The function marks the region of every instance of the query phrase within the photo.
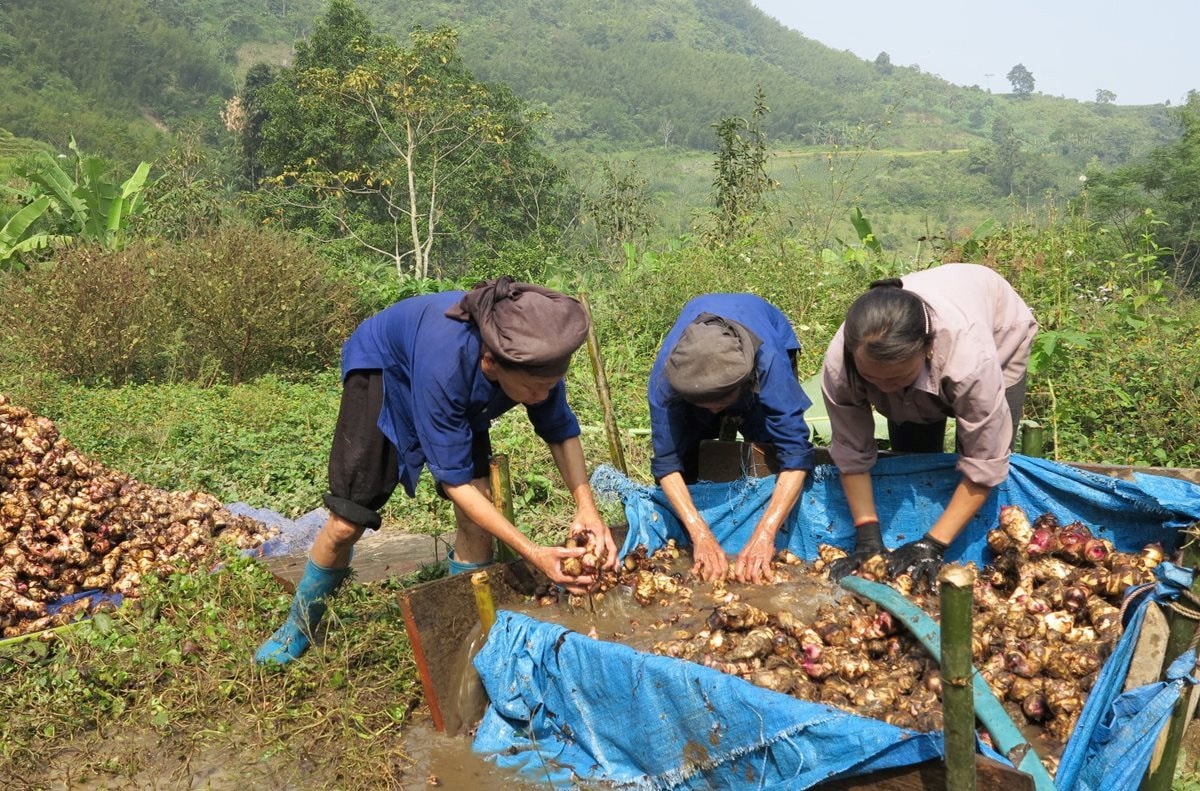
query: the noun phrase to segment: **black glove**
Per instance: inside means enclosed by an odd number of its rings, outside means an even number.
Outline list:
[[[910,573],[915,584],[919,585],[923,579],[928,586],[932,588],[943,562],[944,553],[948,545],[927,534],[922,538],[903,545],[892,551],[888,561],[888,574],[893,577],[906,572]]]
[[[876,519],[858,526],[855,550],[845,557],[834,561],[829,567],[829,574],[832,581],[838,582],[844,577],[858,570],[862,563],[874,555],[886,553],[881,537],[880,524]]]

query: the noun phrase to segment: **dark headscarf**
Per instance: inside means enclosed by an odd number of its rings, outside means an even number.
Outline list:
[[[732,394],[751,378],[755,370],[755,356],[762,342],[757,336],[741,324],[710,313],[701,313],[686,327],[666,361],[665,369],[668,382],[672,389],[687,401],[695,403],[719,401]]]
[[[478,326],[483,344],[502,364],[518,367],[536,376],[562,376],[567,371],[572,353],[584,343],[589,325],[587,314],[580,302],[561,293],[533,284],[516,282],[509,276],[478,282],[445,316],[459,321],[472,322]]]

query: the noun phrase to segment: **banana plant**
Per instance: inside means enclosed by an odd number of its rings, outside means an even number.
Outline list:
[[[49,210],[61,216],[74,230],[74,235],[82,240],[99,244],[107,248],[115,248],[121,245],[131,217],[142,208],[150,163],[142,161],[130,177],[118,183],[107,174],[107,164],[101,157],[82,154],[73,138],[69,146],[76,156],[78,180],[67,172],[52,155],[41,153],[17,169],[18,174],[30,182],[29,198],[46,197],[50,202]]]
[[[54,234],[31,232],[31,226],[47,212],[51,202],[49,197],[43,195],[23,207],[8,218],[0,229],[0,271],[22,268],[19,254],[42,249],[66,241],[69,237]]]

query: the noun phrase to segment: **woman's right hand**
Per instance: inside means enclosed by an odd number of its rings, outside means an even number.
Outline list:
[[[697,538],[693,538],[693,565],[690,572],[704,581],[715,581],[724,579],[727,575],[729,568],[729,560],[723,549],[707,525],[703,525],[701,535]]]

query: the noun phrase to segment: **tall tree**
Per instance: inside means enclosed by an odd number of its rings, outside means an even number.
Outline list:
[[[1010,69],[1006,76],[1012,86],[1013,93],[1019,97],[1027,97],[1034,91],[1035,85],[1035,80],[1033,75],[1023,64],[1019,63]]]
[[[535,230],[554,203],[560,173],[532,144],[532,118],[508,88],[479,84],[461,61],[452,29],[414,30],[407,45],[376,34],[351,0],[334,0],[309,42],[298,48],[296,67],[283,70],[271,86],[257,90],[262,118],[256,157],[269,184],[275,212],[325,238],[341,237],[388,259],[402,276],[426,277],[443,267],[437,261],[495,247]]]

